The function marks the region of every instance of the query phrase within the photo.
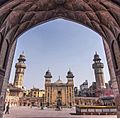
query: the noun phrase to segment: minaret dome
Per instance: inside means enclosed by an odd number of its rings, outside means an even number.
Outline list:
[[[67,73],[66,79],[67,78],[74,78],[74,76],[70,69],[69,70]]]
[[[52,78],[52,76],[50,71],[49,68],[47,72],[46,72],[44,77],[47,78]]]

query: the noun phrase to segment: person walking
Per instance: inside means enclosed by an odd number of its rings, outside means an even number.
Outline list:
[[[3,110],[4,113],[5,109],[6,104],[4,103]]]
[[[10,106],[9,108],[9,102],[8,105],[6,107],[5,115],[6,113],[9,114],[9,110]]]

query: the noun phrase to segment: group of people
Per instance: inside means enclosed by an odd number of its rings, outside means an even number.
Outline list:
[[[9,102],[6,106],[4,103],[4,106],[3,111],[5,111],[5,114],[9,114],[10,105]]]

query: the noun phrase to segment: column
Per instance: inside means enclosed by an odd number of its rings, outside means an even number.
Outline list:
[[[0,95],[3,100],[2,104],[0,104],[1,106],[0,111],[1,115],[0,113],[0,118],[2,118],[2,110],[4,106],[4,102],[5,100],[7,87],[9,80],[11,69],[13,60],[16,47],[16,41],[15,41],[11,48],[10,53],[8,59],[6,70],[4,70],[0,69]]]
[[[120,94],[118,94],[115,99],[115,101],[117,109],[117,118],[120,118]],[[118,87],[120,92],[120,70],[119,70],[115,72],[117,73],[116,74],[117,82],[119,86]]]
[[[104,48],[106,56],[108,66],[110,77],[110,79],[112,83],[112,88],[113,92],[115,95],[115,96],[119,93],[118,88],[118,86],[115,73],[112,60],[111,53],[111,52],[108,45],[105,41],[106,40],[103,40]]]

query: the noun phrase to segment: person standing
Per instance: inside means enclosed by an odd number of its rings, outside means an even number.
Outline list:
[[[4,103],[3,110],[4,113],[5,109],[6,104]]]
[[[6,107],[5,115],[6,113],[9,114],[9,110],[10,106],[9,108],[9,102],[8,105]]]

